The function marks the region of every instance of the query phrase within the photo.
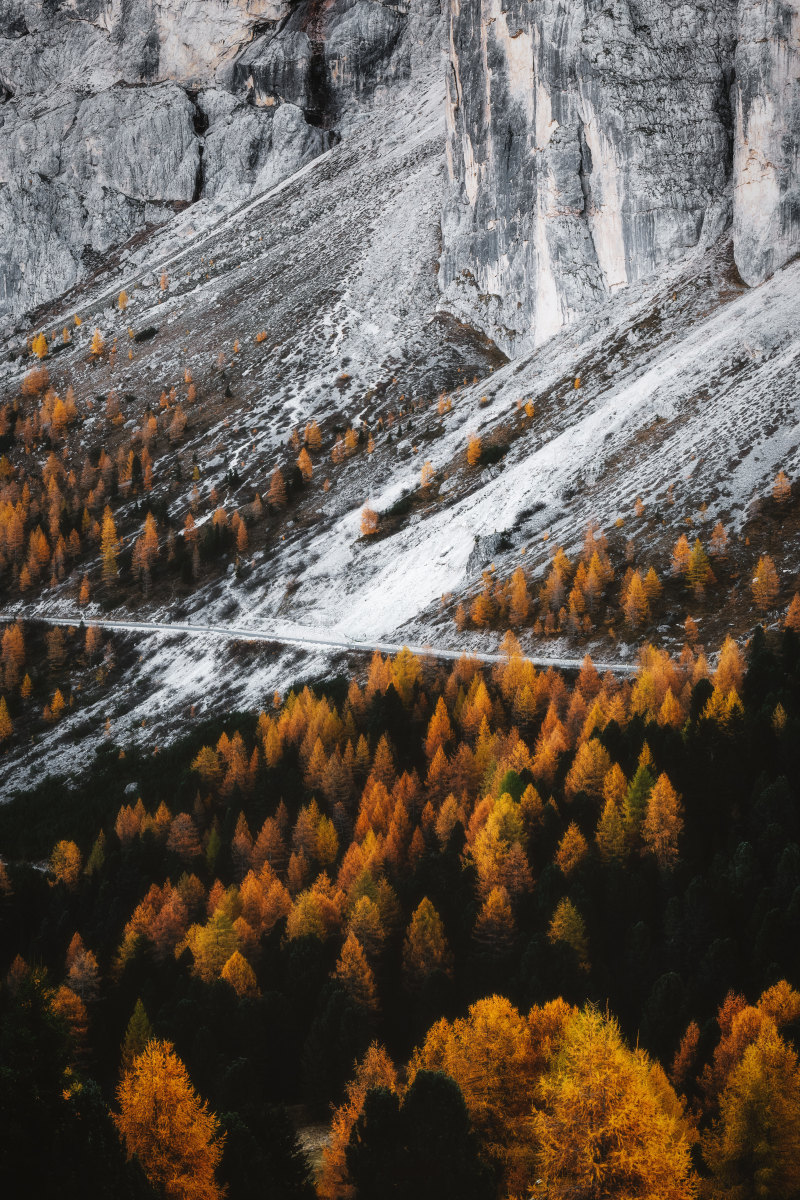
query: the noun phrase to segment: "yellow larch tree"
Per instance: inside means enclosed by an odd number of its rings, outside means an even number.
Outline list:
[[[558,846],[555,860],[562,873],[567,877],[571,876],[584,859],[588,851],[588,846],[586,840],[575,822],[571,822]]]
[[[787,610],[785,621],[785,627],[797,633],[800,632],[800,593],[795,593]]]
[[[367,1012],[377,1012],[379,1005],[377,990],[373,973],[363,949],[354,932],[350,929],[335,968],[335,977],[357,1006]]]
[[[50,858],[50,871],[56,883],[62,883],[70,890],[74,890],[77,886],[80,879],[82,862],[80,851],[78,847],[73,841],[63,840],[56,844]]]
[[[285,507],[287,499],[286,487],[282,471],[279,467],[276,467],[271,475],[270,484],[267,496],[268,503],[276,507]]]
[[[255,974],[251,965],[237,949],[226,962],[219,977],[231,986],[239,997],[254,997],[260,995]]]
[[[646,813],[642,828],[642,836],[645,850],[654,855],[659,867],[663,870],[671,870],[676,864],[678,857],[678,841],[683,829],[682,808],[680,800],[667,775],[663,772],[657,779],[648,799]]]
[[[117,1095],[120,1112],[113,1117],[128,1157],[138,1159],[148,1180],[158,1193],[179,1200],[219,1200],[225,1192],[216,1181],[215,1172],[221,1160],[224,1140],[217,1119],[192,1086],[185,1067],[169,1042],[152,1040],[141,1054],[136,1057],[120,1083]]]
[[[117,564],[117,558],[120,544],[110,507],[106,505],[103,515],[101,534],[101,553],[103,577],[107,582],[115,581],[118,571]]]
[[[768,555],[763,555],[759,559],[755,575],[751,584],[752,593],[757,606],[762,613],[773,607],[779,591],[779,578],[772,558]]]
[[[702,1140],[704,1156],[713,1173],[711,1194],[715,1200],[725,1200],[729,1197],[763,1197],[772,1200],[793,1200],[800,1192],[800,1072],[796,1051],[779,1033],[773,1020],[763,1020],[757,1035],[731,1070],[720,1099],[720,1118]]]
[[[588,942],[585,926],[583,919],[571,900],[565,897],[559,902],[551,919],[548,929],[548,940],[553,944],[563,943],[571,948],[575,953],[579,966],[583,969],[588,970]]]
[[[459,1085],[473,1126],[485,1153],[501,1172],[505,1195],[523,1195],[533,1177],[534,1143],[531,1098],[542,1062],[531,1027],[543,1018],[543,1010],[533,1010],[527,1021],[507,998],[495,995],[481,1000],[471,1006],[466,1017],[454,1021],[440,1020],[430,1029],[422,1046],[415,1051],[409,1066],[409,1085],[420,1070],[445,1072]],[[549,1011],[550,1023],[557,1041],[560,1024],[553,1009]]]
[[[441,918],[430,900],[426,896],[414,912],[406,934],[403,949],[403,973],[408,988],[413,991],[420,990],[428,978],[436,971],[449,975],[452,971],[452,957],[447,943]]]
[[[384,1088],[393,1093],[397,1092],[397,1079],[395,1069],[385,1049],[376,1043],[372,1043],[364,1057],[357,1063],[354,1078],[347,1084],[344,1102],[334,1111],[331,1126],[330,1139],[323,1151],[322,1170],[317,1189],[320,1200],[349,1200],[354,1195],[347,1171],[346,1152],[352,1131],[361,1113],[367,1092],[376,1088]]]
[[[0,696],[0,743],[6,741],[12,737],[13,733],[13,724],[9,714],[5,696]]]
[[[773,484],[772,493],[774,500],[781,505],[785,504],[791,497],[792,488],[791,484],[782,468],[778,474]]]
[[[698,1187],[691,1160],[692,1132],[678,1100],[661,1068],[640,1051],[634,1052],[625,1047],[616,1021],[590,1008],[569,1019],[560,1052],[538,1088],[539,1106],[534,1115],[538,1165],[548,1198],[559,1200],[576,1197],[624,1197],[628,1200],[694,1200]]]

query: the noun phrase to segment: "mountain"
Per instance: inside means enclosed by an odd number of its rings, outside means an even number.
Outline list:
[[[800,94],[800,0],[255,0],[0,0],[0,1173],[9,1197],[201,1200],[497,1200],[501,1196],[647,1196],[652,1200],[800,1197]]]
[[[777,471],[797,475],[798,244],[798,13],[784,4],[546,3],[515,12],[469,4],[402,8],[340,1],[328,6],[192,5],[7,5],[1,138],[8,182],[0,192],[11,243],[5,301],[19,315],[4,344],[4,398],[13,405],[32,360],[26,339],[42,329],[51,340],[44,364],[59,395],[72,386],[78,413],[62,441],[39,441],[27,466],[40,473],[54,443],[78,477],[87,458],[95,476],[101,447],[122,472],[111,505],[124,546],[117,590],[103,584],[96,540],[22,596],[8,559],[5,609],[73,614],[84,573],[92,586],[92,611],[257,626],[304,638],[391,640],[493,651],[497,625],[458,632],[452,620],[460,599],[468,608],[487,566],[501,582],[523,565],[535,598],[557,545],[574,557],[590,519],[607,531],[617,576],[604,611],[577,635],[561,620],[548,640],[526,625],[527,648],[557,657],[631,658],[640,633],[626,628],[615,598],[628,568],[655,568],[667,589],[653,614],[652,633],[677,648],[692,611],[710,648],[756,618],[749,582],[762,552],[775,558],[783,606],[798,586],[797,511],[770,498]],[[168,536],[181,542],[190,510],[204,537],[219,505],[248,523],[248,551],[208,555],[195,573],[165,562]],[[730,541],[717,592],[704,599],[671,580],[671,550],[683,532],[706,543],[720,520]],[[141,671],[168,724],[183,688],[167,657],[145,655]],[[130,555],[149,507],[156,515],[163,549],[145,585],[133,578]],[[202,650],[228,701],[287,673],[277,666],[257,682],[225,667],[223,647]],[[124,473],[153,413],[153,489],[145,495]],[[309,422],[321,430],[310,481],[294,465]],[[276,465],[289,481],[289,508],[266,502]],[[378,513],[378,534],[361,536],[363,505]],[[76,523],[85,498],[79,482],[69,503]],[[471,436],[482,442],[476,466],[466,460]],[[91,354],[93,330],[100,329],[107,352]],[[12,464],[24,447],[6,438]]]

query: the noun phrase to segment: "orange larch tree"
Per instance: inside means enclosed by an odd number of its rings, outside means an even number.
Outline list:
[[[128,1157],[138,1159],[148,1180],[159,1193],[181,1200],[219,1200],[225,1192],[216,1181],[215,1172],[221,1160],[224,1140],[217,1119],[191,1085],[186,1069],[169,1042],[152,1040],[135,1059],[123,1078],[118,1090],[119,1114],[114,1114],[114,1120]]]

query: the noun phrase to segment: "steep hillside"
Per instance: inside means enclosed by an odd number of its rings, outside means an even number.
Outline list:
[[[511,155],[504,176],[463,146],[488,61],[493,88],[529,86],[496,56],[533,56],[538,128],[547,105],[551,158],[574,117],[592,138],[575,64],[514,27],[504,41],[495,13],[483,61],[474,57],[482,37],[467,6],[451,15],[450,75],[459,70],[460,100],[445,91],[435,12],[417,8],[394,18],[378,5],[332,6],[321,25],[311,10],[293,8],[264,31],[249,24],[199,80],[185,64],[178,84],[168,55],[144,88],[112,95],[148,97],[154,88],[197,89],[222,71],[238,107],[215,92],[215,112],[225,113],[212,171],[213,125],[191,135],[216,188],[158,227],[147,221],[117,249],[83,264],[76,285],[9,333],[3,346],[4,554],[1,584],[4,613],[124,614],[228,623],[344,641],[385,639],[492,652],[509,622],[507,581],[522,566],[531,603],[517,630],[525,649],[543,655],[629,661],[645,636],[679,648],[691,615],[709,649],[727,632],[745,633],[761,613],[776,623],[798,587],[798,500],[771,494],[778,471],[796,479],[800,457],[796,387],[800,264],[794,262],[793,167],[779,168],[780,229],[773,224],[771,261],[743,248],[755,231],[731,200],[739,135],[718,101],[726,70],[715,54],[751,54],[744,36],[705,29],[715,80],[704,92],[676,68],[682,106],[672,112],[670,166],[652,129],[628,130],[613,153],[628,173],[615,195],[598,196],[598,155],[563,159],[579,183],[572,217],[553,193],[557,219],[524,184]],[[165,729],[214,682],[213,702],[226,705],[292,679],[295,657],[243,673],[219,645],[197,643],[170,654],[146,648],[130,666],[129,729],[151,708]],[[605,247],[595,222],[612,220],[615,204],[623,224],[625,276],[601,278],[588,303],[561,303],[575,262],[556,248],[552,295],[513,261],[574,216],[586,246]],[[589,36],[619,41],[612,71],[640,75],[674,25],[630,19],[614,28],[588,4],[558,34],[585,64]],[[315,146],[275,171],[255,155],[242,182],[238,122],[260,120],[268,109],[273,127],[299,121]],[[570,608],[575,569],[590,521],[605,531],[610,567],[598,605]],[[302,107],[286,98],[301,77],[286,65],[305,37],[340,88],[321,117],[307,94]],[[792,129],[794,28],[774,18],[767,47],[781,62],[763,77]],[[671,560],[681,534],[710,552],[718,521],[728,542],[712,563],[716,582],[690,588]],[[694,212],[691,229],[663,213],[650,241],[640,239],[644,209],[631,209],[632,178],[645,198],[657,168],[675,211]],[[515,102],[486,109],[487,154],[515,128],[541,166]],[[653,567],[662,589],[636,621],[626,620],[630,576]],[[690,172],[683,130],[701,99],[712,127]],[[777,564],[778,585],[760,610],[749,585],[765,553]],[[559,545],[571,560],[561,595],[538,599]],[[106,504],[121,542],[110,577],[100,561]],[[47,377],[32,383],[32,336],[43,331]],[[519,313],[519,337],[501,333],[496,297]],[[344,71],[334,53],[346,29],[362,50]],[[123,157],[139,167],[152,160],[135,129]],[[352,24],[366,18],[382,50],[370,56]],[[479,290],[483,309],[452,292],[456,276]],[[95,732],[116,702],[103,695],[92,710]],[[53,425],[54,396],[71,400],[65,423]],[[283,103],[254,103],[280,77]],[[490,605],[474,620],[469,607],[481,586]],[[702,217],[690,199],[707,170]],[[143,550],[149,512],[155,521],[155,551]],[[630,68],[620,47],[625,38],[642,52]],[[525,217],[499,234],[509,204]],[[19,540],[9,541],[12,508],[21,521]],[[41,222],[16,219],[16,230],[42,230]],[[287,496],[271,489],[279,467]],[[147,119],[148,138],[166,136]],[[557,110],[554,79],[567,99]],[[91,21],[80,36],[100,38]]]

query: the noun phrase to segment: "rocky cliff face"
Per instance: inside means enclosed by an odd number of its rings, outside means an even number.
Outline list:
[[[485,329],[508,351],[537,344],[618,289],[661,268],[717,235],[733,218],[736,260],[744,280],[755,285],[800,250],[798,223],[798,133],[799,129],[798,0],[703,0],[688,4],[657,0],[517,0],[452,0],[449,25],[450,57],[447,91],[449,189],[444,211],[441,283],[448,304]]]
[[[736,262],[744,281],[751,285],[758,284],[800,252],[800,2],[796,0],[740,0],[736,54],[735,125],[733,182],[734,192],[734,230]]]
[[[194,202],[229,206],[272,186],[327,149],[370,105],[399,103],[403,81],[442,78],[442,8],[449,29],[446,68],[447,180],[442,206],[442,304],[486,332],[509,354],[535,346],[623,288],[712,241],[732,223],[737,267],[746,283],[756,285],[800,252],[800,0],[504,0],[156,0],[0,0],[0,313],[20,313],[74,284],[111,248]]]
[[[0,314],[19,314],[64,291],[88,272],[100,256],[144,229],[167,221],[176,211],[196,201],[233,204],[275,184],[328,148],[349,119],[392,81],[410,76],[421,43],[440,19],[438,2],[423,0],[410,9],[369,0],[304,0],[294,5],[277,0],[0,0],[0,303]]]

